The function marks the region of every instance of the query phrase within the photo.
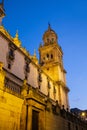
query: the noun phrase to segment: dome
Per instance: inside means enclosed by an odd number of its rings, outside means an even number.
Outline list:
[[[58,40],[57,35],[54,30],[51,29],[50,24],[48,27],[48,30],[44,33],[43,38],[44,44],[47,45],[54,43],[57,43],[57,38]]]

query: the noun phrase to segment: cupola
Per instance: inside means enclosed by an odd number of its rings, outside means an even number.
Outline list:
[[[57,43],[58,38],[57,35],[53,29],[52,31],[50,24],[48,26],[48,30],[44,33],[43,38],[44,45],[46,45],[46,46],[50,44]]]

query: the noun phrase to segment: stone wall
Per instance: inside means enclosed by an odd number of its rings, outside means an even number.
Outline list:
[[[46,126],[45,130],[87,130],[87,122],[83,121],[75,115],[72,115],[69,111],[68,115],[67,112],[65,112],[67,115],[64,115],[64,112],[62,116],[61,113],[58,115],[54,114],[50,112],[46,111]]]
[[[0,90],[0,130],[6,130],[4,129],[11,130],[20,130],[20,120],[21,110],[23,102],[23,99],[17,97],[7,92]]]

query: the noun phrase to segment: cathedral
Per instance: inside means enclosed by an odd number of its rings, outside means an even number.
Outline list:
[[[63,52],[58,42],[58,37],[55,31],[54,31],[49,24],[47,29],[43,34],[43,44],[40,44],[39,49],[39,61],[37,58],[35,52],[33,56],[29,54],[26,49],[22,47],[21,42],[19,39],[18,33],[17,31],[15,37],[12,37],[2,24],[2,19],[3,19],[5,15],[4,6],[3,8],[3,3],[4,2],[0,3],[0,130],[6,130],[4,129],[11,130],[87,130],[87,123],[82,119],[75,114],[70,113],[70,109],[68,97],[69,88],[67,87],[66,80],[66,71],[63,64]]]

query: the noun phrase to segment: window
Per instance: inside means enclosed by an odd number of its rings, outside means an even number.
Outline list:
[[[29,64],[27,62],[25,66],[25,71],[28,72],[30,71],[29,66]]]
[[[54,41],[54,38],[52,38],[52,41]]]
[[[52,42],[54,42],[54,38],[52,38]]]
[[[53,54],[51,54],[51,59],[53,59]]]
[[[29,60],[28,57],[25,57],[25,64],[24,69],[25,77],[26,81],[28,79],[28,75],[30,71],[30,66],[29,66],[31,62],[30,58]]]
[[[49,38],[47,38],[47,42],[49,42]]]
[[[12,64],[8,63],[8,69],[11,69],[11,65]]]
[[[14,60],[14,51],[15,50],[11,49],[9,51],[9,58],[10,60]]]
[[[9,55],[14,56],[13,50],[11,49],[10,48]]]
[[[47,54],[47,58],[49,58],[49,54]]]

